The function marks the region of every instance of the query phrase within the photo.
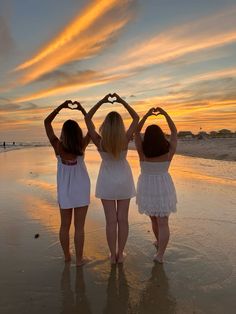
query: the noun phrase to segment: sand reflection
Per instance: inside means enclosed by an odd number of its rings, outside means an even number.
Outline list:
[[[107,295],[107,299],[105,308],[103,312],[104,314],[108,314],[112,313],[116,314],[125,313],[131,313],[131,305],[129,302],[129,286],[126,277],[123,265],[118,265],[118,267],[114,266],[111,267],[111,269],[107,284],[107,288],[106,291]]]
[[[92,313],[86,293],[86,287],[84,277],[84,272],[83,268],[76,268],[75,278],[71,278],[71,269],[70,265],[65,265],[61,277],[61,281],[60,285],[61,289],[61,300],[62,302],[60,314],[77,313],[81,313],[88,314]]]
[[[164,313],[169,314],[176,313],[176,301],[170,293],[168,278],[165,271],[164,266],[156,264],[152,268],[151,275],[146,284],[145,288],[141,291],[140,295],[140,299],[136,309],[135,313],[142,314],[148,313],[149,314]]]

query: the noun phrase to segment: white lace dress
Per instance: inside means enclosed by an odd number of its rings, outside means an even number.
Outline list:
[[[64,160],[57,154],[58,165],[57,163],[57,190],[58,202],[61,209],[75,208],[89,205],[90,201],[90,181],[86,166],[84,160],[84,156],[79,156],[74,160]]]
[[[115,200],[130,199],[136,195],[135,187],[132,172],[130,166],[126,158],[127,154],[127,150],[121,152],[119,159],[115,159],[112,155],[108,153],[103,151],[98,151],[102,159],[97,181],[95,195],[98,198],[108,200]]]
[[[141,173],[138,180],[137,187],[137,194],[136,201],[140,213],[145,214],[149,216],[161,216],[159,217],[169,216],[171,212],[176,212],[176,205],[177,201],[175,187],[171,177],[168,171],[170,165],[170,161],[160,162],[153,162],[141,161],[140,164],[141,169]]]

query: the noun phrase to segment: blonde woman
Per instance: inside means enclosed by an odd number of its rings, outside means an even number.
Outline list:
[[[124,258],[124,249],[128,236],[128,212],[130,200],[136,193],[131,169],[126,159],[129,141],[131,140],[138,124],[139,118],[136,112],[121,98],[116,94],[108,94],[93,107],[86,115],[85,120],[92,140],[98,149],[102,160],[96,186],[96,197],[101,199],[104,209],[106,220],[106,232],[107,240],[110,251],[110,260],[112,264],[118,263],[122,263]],[[108,114],[102,124],[98,134],[96,131],[92,119],[93,116],[103,103],[114,103],[110,99],[112,96],[115,101],[123,105],[132,117],[132,123],[126,132],[122,117],[118,112],[113,111]]]

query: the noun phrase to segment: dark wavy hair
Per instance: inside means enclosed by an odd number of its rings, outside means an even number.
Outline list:
[[[62,145],[63,149],[67,152],[78,156],[79,155],[83,155],[83,134],[81,129],[77,122],[73,120],[68,120],[64,122],[62,129],[60,138]]]
[[[157,125],[152,125],[148,126],[145,131],[143,140],[142,145],[144,155],[149,158],[156,157],[163,155],[169,152],[170,144],[168,140],[166,139],[164,134],[161,128]]]

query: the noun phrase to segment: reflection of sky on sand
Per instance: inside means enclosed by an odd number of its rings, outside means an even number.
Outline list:
[[[130,233],[126,249],[127,257],[124,268],[111,268],[107,259],[108,252],[105,236],[105,222],[101,203],[93,196],[100,158],[91,146],[85,156],[92,185],[92,196],[86,224],[86,234],[85,253],[92,261],[82,270],[77,270],[73,262],[71,267],[63,269],[60,246],[58,241],[59,215],[56,200],[56,161],[51,148],[40,148],[15,151],[0,155],[1,177],[0,189],[2,225],[0,229],[0,239],[2,248],[0,273],[3,295],[0,304],[1,313],[15,313],[16,309],[20,312],[38,313],[42,310],[46,313],[71,313],[75,312],[88,313],[126,313],[158,313],[157,307],[160,313],[212,313],[233,312],[234,294],[236,286],[235,273],[236,260],[235,255],[235,228],[236,218],[234,209],[236,204],[235,191],[235,163],[176,156],[171,167],[171,173],[176,186],[178,197],[178,213],[170,218],[172,234],[166,257],[165,266],[153,265],[152,258],[155,250],[152,244],[153,238],[148,217],[138,214],[134,198],[131,202],[130,213]],[[129,151],[129,159],[136,182],[139,172],[139,166],[136,151]],[[36,233],[40,234],[39,239],[33,239]],[[15,302],[9,302],[9,298]]]

